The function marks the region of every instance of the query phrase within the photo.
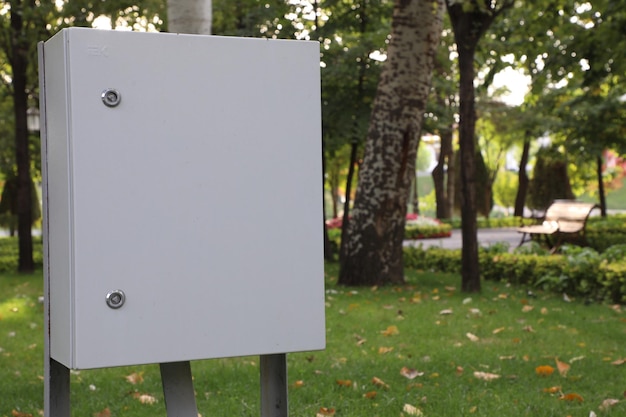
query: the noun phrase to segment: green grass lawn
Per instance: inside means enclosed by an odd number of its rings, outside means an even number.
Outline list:
[[[351,289],[336,286],[336,265],[328,265],[326,279],[327,347],[324,351],[289,354],[290,416],[334,415],[338,417],[388,416],[393,417],[417,415],[442,417],[475,416],[511,417],[528,416],[588,417],[592,410],[599,416],[626,416],[626,364],[621,364],[626,356],[626,309],[607,305],[587,305],[577,300],[566,302],[562,297],[538,292],[534,298],[523,289],[485,281],[482,294],[460,294],[460,277],[451,275],[409,273],[407,286]],[[30,276],[0,275],[0,417],[38,416],[43,408],[43,311],[38,299],[42,294],[42,277],[38,274]],[[158,365],[71,372],[72,412],[73,416],[166,416]],[[257,356],[192,362],[199,412],[204,416],[259,416],[259,362]],[[538,376],[536,368],[549,365],[555,371],[550,375]],[[569,371],[562,376],[557,368],[557,357],[562,367],[569,365]],[[602,408],[603,402],[613,399],[619,403]]]

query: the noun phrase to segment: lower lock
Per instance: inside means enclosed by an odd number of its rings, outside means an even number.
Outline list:
[[[125,294],[122,290],[118,289],[110,292],[106,295],[106,302],[109,307],[113,309],[118,309],[124,305],[126,298]]]

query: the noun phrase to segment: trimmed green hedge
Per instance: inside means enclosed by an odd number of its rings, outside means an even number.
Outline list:
[[[608,248],[605,252],[600,253],[591,248],[584,248],[573,246],[563,246],[562,254],[550,255],[537,244],[533,243],[520,252],[509,253],[505,245],[498,245],[488,248],[481,248],[479,254],[481,277],[485,280],[503,281],[537,288],[547,291],[565,293],[571,296],[581,296],[588,300],[607,301],[626,304],[626,245],[618,245]],[[461,273],[461,251],[436,248],[423,249],[407,246],[404,250],[405,267],[435,272]]]

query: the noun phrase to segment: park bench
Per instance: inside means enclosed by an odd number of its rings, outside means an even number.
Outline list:
[[[581,245],[586,245],[585,234],[585,228],[587,220],[593,210],[598,207],[596,204],[582,202],[571,200],[555,200],[548,208],[545,213],[543,220],[540,224],[525,226],[517,228],[518,232],[523,234],[519,246],[526,242],[536,238],[540,239],[543,238],[552,252],[556,252],[562,243],[573,243]]]

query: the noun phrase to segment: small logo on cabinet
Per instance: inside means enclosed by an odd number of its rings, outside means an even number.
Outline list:
[[[95,45],[88,45],[87,48],[87,55],[90,56],[95,56],[108,57],[109,55],[109,51],[107,46]]]

